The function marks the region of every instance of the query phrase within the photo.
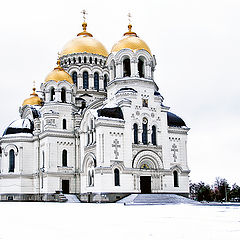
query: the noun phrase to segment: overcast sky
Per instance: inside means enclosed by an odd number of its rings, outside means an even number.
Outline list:
[[[212,184],[217,176],[224,177],[232,184],[236,182],[240,184],[240,61],[240,0],[161,0],[135,1],[126,0],[116,1],[112,0],[90,1],[72,0],[42,1],[13,0],[1,2],[0,27],[0,76],[1,80],[0,97],[0,134],[7,127],[9,123],[19,117],[18,110],[24,99],[28,97],[31,92],[34,79],[38,89],[46,76],[55,66],[57,55],[67,41],[73,38],[81,31],[82,17],[81,13],[82,9],[86,9],[88,13],[87,18],[88,30],[110,51],[114,43],[118,41],[127,30],[128,21],[127,16],[129,10],[133,16],[132,21],[133,29],[149,46],[157,61],[155,80],[164,99],[164,104],[171,107],[171,111],[183,118],[190,130],[188,141],[188,161],[191,172],[189,177],[193,182],[202,181]]]

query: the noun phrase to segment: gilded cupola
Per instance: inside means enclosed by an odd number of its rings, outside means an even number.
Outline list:
[[[66,80],[67,81],[72,84],[73,84],[73,81],[71,76],[65,71],[64,70],[60,65],[60,61],[58,58],[57,64],[58,66],[53,69],[55,70],[53,70],[49,73],[45,79],[45,82],[51,81],[52,80],[57,82]]]
[[[36,92],[36,88],[34,86],[33,88],[33,92],[34,93],[30,94],[30,97],[24,100],[23,104],[21,105],[23,106],[27,105],[31,105],[33,106],[35,105],[42,106],[42,100],[38,95]]]
[[[62,50],[60,54],[62,58],[62,56],[75,53],[85,53],[83,52],[101,55],[105,57],[109,56],[108,55],[108,52],[102,43],[95,39],[91,33],[87,32],[87,24],[85,21],[82,23],[83,31],[76,35],[78,36],[66,43]]]
[[[132,26],[129,22],[128,29],[128,30],[125,34],[124,32],[123,38],[116,43],[112,48],[111,52],[117,52],[123,49],[130,49],[134,51],[140,50],[143,49],[150,53],[152,56],[149,46],[140,38],[138,36],[135,32],[132,31]]]

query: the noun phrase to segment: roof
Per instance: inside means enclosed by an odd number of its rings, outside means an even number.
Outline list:
[[[105,108],[97,110],[98,116],[99,117],[104,117],[113,118],[124,119],[124,117],[122,111],[120,107],[115,107],[113,108]]]
[[[168,126],[175,127],[181,127],[186,126],[185,122],[179,117],[176,115],[170,112],[167,112],[167,116]]]
[[[14,134],[23,133],[27,133],[32,134],[34,129],[34,125],[32,121],[29,119],[20,119],[12,122],[5,130],[3,134],[3,136],[5,135]]]

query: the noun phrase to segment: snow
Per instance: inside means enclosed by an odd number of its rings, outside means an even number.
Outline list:
[[[30,121],[29,119],[19,119],[17,120],[12,122],[9,126],[9,127],[14,128],[26,128],[30,129],[31,128]]]
[[[110,239],[123,240],[131,239],[157,240],[161,239],[188,240],[205,239],[203,240],[239,239],[240,233],[240,207],[236,206],[208,206],[181,204],[169,205],[131,205],[127,206],[122,204],[93,204],[77,203],[73,204],[69,203],[36,203],[0,202],[0,209],[1,214],[0,223],[0,240],[31,239],[37,240],[48,239]]]

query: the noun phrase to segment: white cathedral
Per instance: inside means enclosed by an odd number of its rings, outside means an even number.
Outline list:
[[[35,88],[29,98],[25,99],[20,109],[20,119],[12,122],[7,128],[0,140],[0,200],[33,201],[57,201],[59,193],[77,195],[82,202],[114,202],[132,193],[173,193],[188,196],[189,190],[189,170],[187,162],[187,134],[189,129],[181,118],[169,111],[169,107],[163,105],[163,98],[154,79],[154,72],[156,64],[155,58],[147,44],[132,30],[132,25],[128,24],[128,30],[123,36],[112,48],[109,54],[105,47],[86,30],[88,24],[84,21],[82,25],[83,31],[65,45],[60,54],[56,68],[49,73],[42,85],[38,95]]]

